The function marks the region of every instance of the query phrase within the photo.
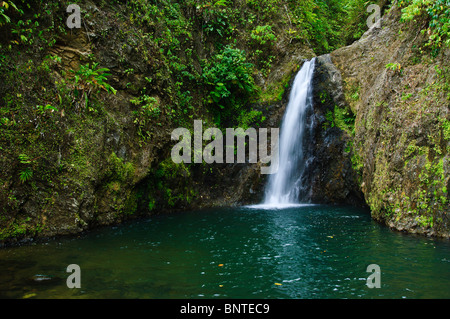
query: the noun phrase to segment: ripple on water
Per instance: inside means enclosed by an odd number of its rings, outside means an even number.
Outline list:
[[[57,297],[82,298],[306,298],[450,298],[450,242],[399,234],[372,221],[368,212],[353,208],[312,205],[299,205],[280,209],[256,206],[231,209],[220,209],[156,216],[151,219],[93,231],[76,239],[60,240],[29,246],[0,249],[0,298],[52,298]],[[82,273],[82,291],[70,291],[65,284],[67,264],[79,263]],[[369,289],[366,285],[368,274],[366,270],[369,264],[379,264],[382,274],[382,289]],[[51,280],[32,281],[35,275],[48,276]]]

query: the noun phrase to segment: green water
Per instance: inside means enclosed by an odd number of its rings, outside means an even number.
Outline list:
[[[99,229],[75,238],[58,239],[28,246],[0,249],[0,297],[7,298],[253,298],[450,298],[450,241],[433,239],[394,232],[372,221],[367,211],[347,207],[305,206],[279,210],[268,210],[245,208],[188,212],[154,217],[114,227]],[[66,285],[67,274],[66,267],[70,264],[78,264],[81,269],[81,289],[69,289]],[[371,264],[378,264],[381,269],[381,288],[368,289],[366,267]],[[32,278],[37,275],[44,275],[52,280],[37,281]]]

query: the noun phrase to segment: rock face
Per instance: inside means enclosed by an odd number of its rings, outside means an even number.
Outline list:
[[[202,26],[193,26],[193,35],[179,40],[186,41],[172,49],[169,60],[155,43],[168,36],[160,29],[159,40],[153,38],[155,31],[150,23],[149,29],[141,30],[130,15],[118,19],[116,10],[105,3],[100,7],[91,1],[86,1],[83,7],[88,15],[82,28],[60,33],[53,44],[43,48],[22,46],[15,48],[20,54],[9,54],[8,62],[2,62],[0,76],[0,172],[0,244],[37,238],[76,234],[99,226],[116,224],[131,219],[158,213],[226,205],[235,205],[260,202],[265,182],[258,165],[235,164],[227,165],[175,165],[171,159],[171,150],[175,143],[171,139],[171,131],[178,127],[191,128],[194,120],[201,119],[213,127],[214,123],[206,102],[205,88],[196,83],[202,70],[199,61],[213,56],[215,38],[204,39]],[[282,40],[278,49],[283,52],[273,64],[274,71],[268,76],[256,75],[256,83],[269,93],[251,109],[262,111],[267,120],[263,127],[277,127],[284,110],[286,98],[279,98],[302,59],[313,57],[313,51],[305,44],[291,44]],[[98,62],[98,68],[109,68],[107,83],[117,90],[117,95],[105,91],[104,87],[88,98],[81,98],[81,94],[89,85],[72,80],[80,66],[93,65]],[[150,104],[157,115],[144,112]],[[19,178],[23,172],[33,172],[26,178]],[[181,76],[182,70],[190,70],[187,76]],[[179,88],[181,78],[185,83],[184,89]],[[188,80],[194,73],[196,80]],[[46,105],[54,108],[44,111]],[[256,123],[246,123],[257,128]],[[195,12],[186,12],[195,17]]]
[[[362,189],[365,199],[371,210],[373,218],[384,223],[397,230],[446,237],[450,236],[450,211],[448,191],[450,184],[449,148],[450,144],[449,127],[450,114],[448,89],[450,81],[449,66],[450,49],[444,47],[436,58],[428,58],[431,52],[421,53],[428,38],[420,33],[419,24],[404,25],[399,22],[401,12],[394,4],[390,11],[355,44],[330,53],[332,65],[328,57],[324,57],[324,71],[331,80],[328,91],[335,97],[335,103],[339,106],[346,104],[356,116],[352,140],[353,158],[353,166],[360,172]]]
[[[314,107],[312,141],[309,152],[311,160],[307,170],[312,190],[311,201],[317,203],[324,203],[347,204],[359,206],[365,206],[364,198],[360,188],[357,172],[352,165],[352,155],[349,146],[352,140],[351,133],[346,131],[345,127],[339,128],[329,115],[333,113],[336,107],[345,108],[346,104],[343,92],[340,73],[332,63],[329,55],[317,57],[315,72],[313,80],[313,103]]]
[[[310,112],[306,115],[313,124],[310,130],[305,133],[304,151],[306,162],[303,184],[310,187],[309,194],[304,198],[298,199],[304,202],[308,202],[320,204],[343,204],[367,207],[360,186],[360,178],[357,171],[352,164],[352,152],[349,146],[352,142],[352,136],[345,129],[335,126],[331,127],[328,122],[327,115],[337,105],[344,108],[346,104],[339,71],[332,63],[329,55],[317,57],[313,80],[313,106]],[[226,194],[222,200],[222,204],[226,205],[235,204],[254,204],[262,201],[268,176],[260,174],[260,164],[254,165],[245,164],[221,167],[220,182],[221,187],[228,185]],[[281,101],[268,107],[267,116],[269,127],[279,127],[289,100],[290,90],[296,74],[292,75],[288,88],[285,92]]]
[[[313,113],[309,115],[314,124],[309,136],[310,144],[306,152],[309,159],[304,177],[311,186],[310,201],[317,203],[330,203],[368,206],[374,219],[396,230],[432,236],[450,237],[450,203],[449,199],[450,179],[450,94],[450,50],[444,47],[435,58],[426,47],[427,36],[420,33],[420,23],[406,25],[399,22],[401,11],[394,3],[385,16],[358,41],[351,45],[317,58],[314,79],[314,102]],[[251,169],[246,168],[250,175],[243,177],[255,181],[252,188],[244,181],[245,189],[263,189],[264,179]],[[286,103],[286,95],[283,104],[278,107],[279,112],[271,116],[273,126],[279,126]]]
[[[0,95],[7,97],[3,102],[12,110],[2,113],[0,168],[0,241],[73,234],[98,226],[119,223],[125,220],[155,213],[215,206],[253,204],[261,201],[267,176],[261,175],[260,164],[202,165],[174,165],[170,158],[171,131],[179,125],[171,108],[176,89],[164,60],[152,41],[124,36],[136,33],[132,23],[118,30],[114,12],[105,11],[107,18],[95,18],[96,24],[88,27],[96,32],[75,31],[60,37],[47,54],[60,57],[62,62],[56,66],[43,57],[20,55],[13,57],[17,67],[1,74]],[[314,106],[310,116],[313,125],[309,135],[307,173],[304,177],[311,186],[310,201],[315,203],[369,205],[374,218],[396,229],[439,236],[449,236],[450,225],[448,191],[450,187],[449,170],[450,116],[448,91],[450,87],[449,50],[444,50],[433,60],[422,57],[420,51],[425,39],[414,25],[400,29],[398,8],[394,5],[392,10],[358,42],[317,59],[314,80]],[[264,127],[279,127],[288,101],[289,88],[303,59],[312,57],[314,53],[306,46],[286,44],[269,77],[255,80],[278,102],[268,101],[256,103],[252,109],[261,111],[266,119]],[[97,105],[86,116],[70,101],[65,101],[71,96],[63,82],[65,76],[93,57],[111,72],[110,84],[119,91],[114,95],[100,92]],[[139,96],[144,90],[148,99],[165,106],[158,118],[144,124],[139,114],[141,107],[129,102]],[[55,105],[68,104],[75,107],[52,112],[38,112],[35,105],[48,103]],[[18,175],[30,168],[34,171],[32,182],[20,182]],[[195,117],[208,116],[208,112],[199,105]],[[95,17],[101,13],[93,6],[88,11]],[[26,64],[35,58],[37,66]],[[27,159],[18,159],[18,155],[29,155]],[[198,56],[203,57],[201,42]],[[142,40],[137,47],[133,40]]]

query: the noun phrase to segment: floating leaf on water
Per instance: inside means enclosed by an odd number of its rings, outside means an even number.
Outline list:
[[[25,295],[24,294],[23,299],[26,299],[36,296],[36,293],[30,293]]]
[[[279,286],[283,285],[280,283],[275,283],[275,285]]]
[[[221,267],[225,265],[224,264],[220,264],[217,266]]]

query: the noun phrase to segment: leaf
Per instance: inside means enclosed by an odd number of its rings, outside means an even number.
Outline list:
[[[32,172],[31,168],[26,168],[24,171],[20,172],[19,177],[20,181],[23,183],[24,183],[30,179],[33,175],[33,170]]]
[[[280,283],[273,283],[277,286],[282,286],[282,284]]]
[[[14,8],[14,9],[18,11],[18,9],[16,5],[12,2],[10,2],[10,6]]]
[[[28,164],[30,163],[30,159],[29,159],[28,155],[24,154],[20,154],[18,157],[20,162],[23,164]]]
[[[97,69],[96,72],[99,73],[107,72],[111,71],[107,68],[99,68],[101,69]]]
[[[215,6],[226,6],[227,4],[227,2],[226,4],[227,0],[218,0],[215,4]]]

